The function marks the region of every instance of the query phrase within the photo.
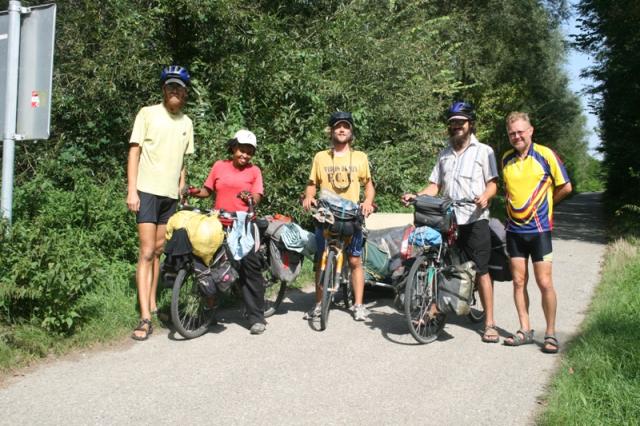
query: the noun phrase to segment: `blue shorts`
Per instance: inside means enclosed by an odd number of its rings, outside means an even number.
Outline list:
[[[363,234],[361,229],[355,232],[352,237],[350,242],[345,251],[347,255],[355,257],[361,257],[363,252],[364,240]],[[315,255],[315,264],[320,260],[324,250],[325,246],[325,241],[322,227],[316,227],[315,230],[316,245],[317,249]]]

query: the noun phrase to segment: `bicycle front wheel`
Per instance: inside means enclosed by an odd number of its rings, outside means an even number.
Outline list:
[[[186,339],[190,339],[198,337],[207,332],[209,326],[214,319],[215,313],[213,307],[213,301],[206,298],[200,291],[192,268],[187,269],[183,268],[177,274],[172,291],[171,310],[171,314],[172,322],[177,332]]]
[[[321,330],[325,330],[328,324],[330,307],[333,298],[333,294],[336,265],[336,256],[334,252],[330,251],[327,257],[325,269],[322,274],[322,282],[323,286],[322,291],[321,309],[320,328]]]
[[[430,310],[436,302],[437,270],[423,255],[417,257],[409,273],[408,279],[405,291],[405,315],[410,332],[415,339],[422,344],[430,343],[436,340],[444,327],[446,320],[446,314],[438,313],[434,315],[430,314]]]

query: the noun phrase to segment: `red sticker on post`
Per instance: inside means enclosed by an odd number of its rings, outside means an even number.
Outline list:
[[[32,91],[31,100],[31,106],[32,108],[36,108],[40,106],[40,97],[38,92],[36,91]]]

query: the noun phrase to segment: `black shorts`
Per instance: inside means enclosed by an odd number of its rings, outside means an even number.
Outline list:
[[[508,254],[513,258],[518,257],[528,259],[530,255],[533,262],[547,261],[552,262],[552,246],[551,231],[539,233],[519,233],[507,232],[507,237],[506,242]]]
[[[136,217],[136,224],[145,223],[166,224],[176,210],[177,204],[177,200],[171,198],[138,191],[140,202],[140,207]]]
[[[488,220],[480,220],[467,224],[458,226],[458,236],[456,245],[463,253],[466,259],[474,261],[479,275],[483,275],[488,273],[488,267],[491,251],[491,241],[490,230],[488,224]]]

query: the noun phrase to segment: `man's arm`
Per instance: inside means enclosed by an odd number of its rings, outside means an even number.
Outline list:
[[[572,192],[572,186],[570,182],[565,182],[567,183],[555,187],[553,194],[553,201],[554,205],[558,203]]]
[[[490,200],[496,195],[497,191],[497,178],[487,182],[486,187],[484,192],[474,200],[475,204],[480,208],[483,209],[487,208]]]
[[[440,191],[440,185],[436,184],[437,183],[430,182],[423,190],[419,191],[416,195],[422,195],[437,196]]]
[[[362,204],[362,212],[365,217],[368,217],[373,211],[373,202],[375,195],[375,188],[371,179],[369,179],[365,184],[364,188],[364,192],[365,198]]]
[[[179,181],[179,186],[180,190],[185,187],[186,183],[186,169],[183,165],[183,168],[181,169]]]
[[[317,191],[316,186],[314,182],[309,181],[305,189],[304,197],[303,202],[303,206],[305,210],[310,210],[313,205],[314,207],[317,203],[315,197]]]
[[[437,183],[430,182],[425,188],[415,194],[410,193],[406,193],[402,195],[401,200],[405,206],[408,206],[410,201],[416,198],[416,196],[421,195],[437,196],[440,191],[440,185],[436,184]]]
[[[137,190],[137,181],[138,171],[141,149],[140,145],[136,144],[130,144],[127,167],[127,206],[130,211],[137,212],[140,206],[140,202]]]

